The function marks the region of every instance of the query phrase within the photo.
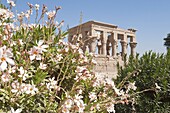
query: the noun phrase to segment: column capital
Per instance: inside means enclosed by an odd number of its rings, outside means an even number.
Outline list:
[[[136,42],[130,42],[130,46],[131,48],[135,48],[137,44]]]
[[[135,48],[137,44],[136,42],[130,42],[131,52],[131,54],[134,58],[136,55]]]
[[[127,42],[123,40],[120,41],[120,42],[122,46],[127,46]]]
[[[118,33],[116,32],[111,32],[113,33],[113,37],[116,41],[118,39],[118,35],[117,37]]]

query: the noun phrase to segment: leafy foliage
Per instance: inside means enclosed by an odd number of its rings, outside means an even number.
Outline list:
[[[136,81],[136,86],[139,88],[136,90],[141,91],[145,89],[149,89],[155,87],[156,83],[161,87],[160,89],[147,91],[143,93],[138,94],[136,97],[136,102],[137,102],[134,106],[135,109],[137,113],[139,112],[146,113],[161,113],[159,112],[168,113],[170,110],[170,63],[170,51],[167,52],[167,54],[157,54],[151,51],[146,53],[141,57],[137,56],[134,60],[134,58],[130,58],[127,65],[123,68],[119,68],[119,73],[121,76],[119,77],[117,82],[120,82],[123,78],[127,76],[127,73],[132,72],[136,72],[130,77],[129,81]],[[125,105],[124,107],[116,106],[116,108],[118,111],[123,113],[128,112],[131,105]]]

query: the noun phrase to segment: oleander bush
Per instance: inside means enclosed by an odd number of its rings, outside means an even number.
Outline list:
[[[23,113],[69,113],[69,112],[73,113],[80,112],[78,113],[88,112],[86,113],[95,112],[115,112],[114,106],[117,104],[120,105],[124,104],[135,103],[135,96],[141,92],[134,92],[136,88],[134,81],[126,83],[127,79],[126,79],[121,82],[116,83],[112,79],[102,77],[99,73],[94,73],[92,69],[96,62],[93,59],[94,55],[90,53],[84,53],[78,43],[74,45],[68,42],[64,41],[67,34],[67,32],[62,32],[61,27],[64,21],[58,22],[56,20],[56,16],[61,7],[55,7],[54,11],[49,11],[45,5],[43,5],[40,12],[38,4],[33,5],[28,2],[28,10],[14,15],[12,10],[15,4],[12,0],[6,0],[9,5],[7,9],[2,3],[0,6],[0,112]],[[159,81],[154,80],[160,85],[161,85]],[[32,15],[35,15],[35,19],[32,18]],[[126,90],[123,89],[126,85]],[[33,19],[35,22],[31,23]],[[138,84],[141,82],[135,82]],[[137,90],[141,91],[142,89]]]
[[[128,62],[124,68],[119,67],[119,75],[123,75],[118,78],[116,82],[120,83],[119,82],[126,77],[126,73],[130,73],[133,72],[133,73],[129,80],[130,82],[136,81],[136,86],[138,87],[137,91],[141,91],[147,89],[151,89],[156,86],[157,90],[152,90],[146,91],[137,95],[135,99],[136,102],[137,103],[133,104],[134,109],[133,110],[137,113],[169,113],[170,111],[170,63],[170,50],[165,54],[158,54],[151,51],[150,52],[146,52],[143,56],[134,58],[131,57]],[[132,110],[130,106],[132,106],[132,104],[122,106],[116,105],[115,109],[119,111],[121,113],[126,113]]]

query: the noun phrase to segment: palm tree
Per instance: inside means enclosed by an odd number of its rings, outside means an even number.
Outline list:
[[[168,48],[166,49],[170,49],[170,33],[168,33],[166,38],[164,38],[165,42],[164,45]]]

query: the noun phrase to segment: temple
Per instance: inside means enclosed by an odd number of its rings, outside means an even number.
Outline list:
[[[68,32],[69,32],[68,41],[74,44],[78,43],[82,45],[81,46],[84,52],[91,52],[95,54],[96,54],[96,58],[97,64],[94,69],[97,73],[98,72],[109,75],[110,76],[114,75],[117,71],[116,66],[117,62],[118,62],[123,65],[123,59],[126,54],[127,54],[127,49],[129,45],[130,47],[130,54],[135,57],[136,53],[135,49],[137,44],[136,39],[136,30],[131,28],[126,30],[124,29],[119,28],[118,26],[106,23],[95,21],[89,21],[87,22],[69,29]],[[120,46],[121,50],[119,53],[118,49],[118,46]]]

